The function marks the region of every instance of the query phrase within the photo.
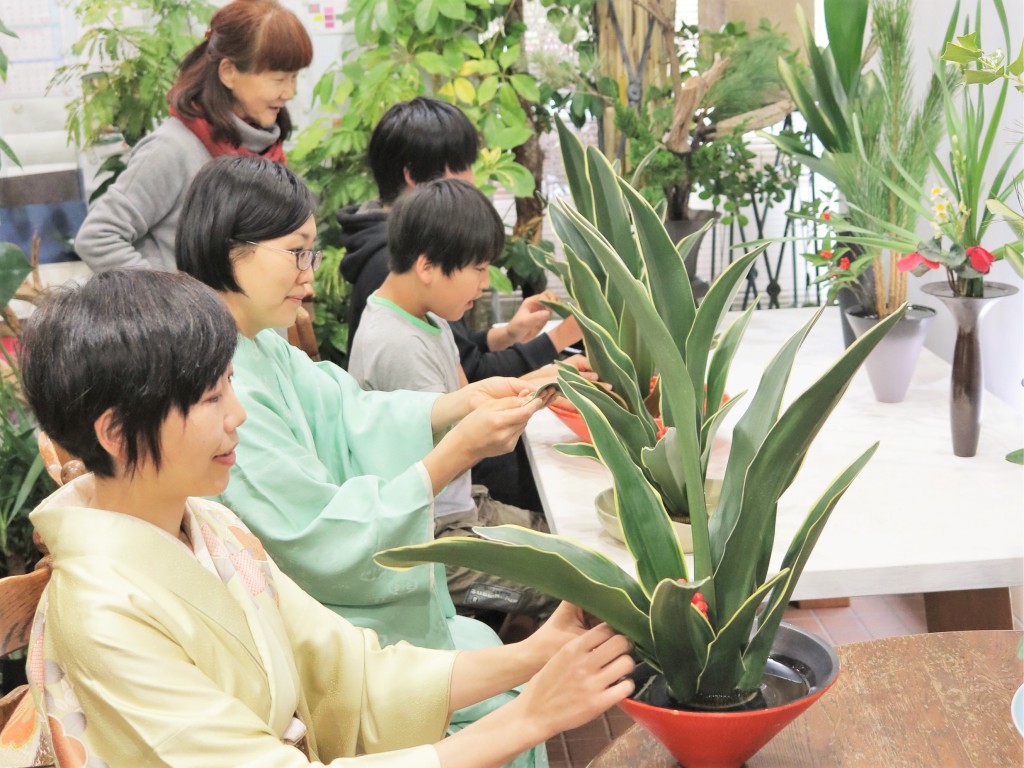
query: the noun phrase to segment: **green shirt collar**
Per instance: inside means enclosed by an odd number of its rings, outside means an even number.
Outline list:
[[[375,291],[368,299],[368,303],[373,303],[390,308],[416,326],[434,335],[441,335],[441,329],[433,324],[413,315],[398,305],[391,301],[378,296]]]

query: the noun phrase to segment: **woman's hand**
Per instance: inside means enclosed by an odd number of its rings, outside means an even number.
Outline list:
[[[477,384],[492,383],[467,394],[467,388],[443,397],[468,396],[468,400],[477,403],[440,441],[423,459],[435,495],[456,477],[484,458],[503,454],[512,450],[531,416],[547,404],[547,398],[528,399],[529,386],[516,379],[489,379]],[[496,396],[511,389],[520,391],[523,396]]]
[[[603,623],[574,637],[563,645],[530,681],[515,702],[507,706],[520,707],[542,741],[559,732],[580,726],[598,716],[633,692],[635,683],[627,677],[636,666],[630,655],[632,643]]]

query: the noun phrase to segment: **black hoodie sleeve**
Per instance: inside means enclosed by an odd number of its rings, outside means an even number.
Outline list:
[[[450,323],[460,355],[461,363],[468,381],[472,382],[493,376],[521,376],[554,361],[558,356],[557,351],[546,334],[541,334],[529,342],[514,345],[499,351],[486,351],[486,331],[482,332],[485,344],[479,345],[480,332],[469,331],[463,321]]]

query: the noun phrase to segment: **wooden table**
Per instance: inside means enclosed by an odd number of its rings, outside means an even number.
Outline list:
[[[894,768],[954,767],[1019,768],[1024,762],[1024,744],[1009,715],[1011,698],[1024,679],[1017,649],[1022,633],[1013,631],[979,631],[914,635],[852,644],[837,648],[842,668],[836,686],[746,763],[747,768],[845,768],[855,766]],[[617,739],[591,763],[589,768],[674,768],[679,764],[643,729],[635,725]]]
[[[986,393],[978,456],[963,459],[953,455],[949,429],[950,365],[925,348],[922,353],[905,400],[897,404],[877,403],[862,368],[813,444],[802,469],[780,501],[772,568],[776,570],[795,530],[832,479],[874,441],[881,441],[878,450],[833,512],[794,592],[795,601],[868,595],[925,593],[929,630],[1013,629],[1008,587],[1024,582],[1024,469],[1005,460],[1005,454],[1024,445],[1024,419],[1006,404]],[[559,453],[552,446],[577,439],[553,414],[546,410],[532,418],[526,430],[527,449],[550,529],[598,550],[630,572],[636,572],[626,549],[601,528],[593,508],[594,496],[612,484],[607,470],[596,462]],[[731,368],[728,391],[734,395],[746,389],[748,403],[766,363],[781,344],[812,315],[808,308],[756,311]],[[785,397],[791,402],[843,353],[837,309],[828,307],[799,352]],[[728,454],[730,427],[745,406],[741,401],[730,414],[713,447],[708,477],[721,477]]]

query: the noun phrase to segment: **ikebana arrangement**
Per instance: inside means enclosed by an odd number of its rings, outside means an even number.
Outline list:
[[[476,529],[481,538],[452,538],[384,551],[375,559],[386,567],[409,567],[433,561],[466,566],[513,579],[576,604],[630,638],[656,680],[633,698],[642,699],[663,687],[670,697],[647,708],[681,714],[678,710],[749,706],[758,695],[788,600],[830,513],[874,452],[870,445],[829,483],[794,536],[778,571],[769,575],[778,500],[797,473],[812,442],[869,352],[900,317],[897,311],[859,338],[822,377],[783,409],[783,397],[796,354],[819,314],[778,349],[753,396],[740,395],[715,408],[730,365],[752,313],[748,311],[731,321],[715,342],[716,334],[758,251],[736,259],[715,281],[698,309],[683,264],[688,243],[674,247],[657,212],[613,170],[601,153],[583,145],[564,128],[560,130],[563,157],[575,206],[559,200],[551,216],[564,248],[565,262],[553,264],[576,301],[567,308],[579,320],[594,367],[611,387],[611,393],[562,367],[558,378],[563,392],[582,414],[594,442],[566,447],[565,452],[602,461],[613,476],[615,506],[638,577],[634,578],[605,557],[566,538],[510,526]],[[746,398],[750,403],[733,428],[732,445],[717,507],[709,519],[703,479],[705,452],[725,412]],[[693,529],[693,572],[688,567],[670,524],[670,510],[685,508]],[[783,727],[753,728],[747,723],[734,764],[738,766]],[[797,699],[807,705],[834,680],[837,663],[806,683]],[[666,432],[659,441],[647,406],[650,372],[658,375],[655,398]],[[710,747],[735,749],[734,739],[720,739],[703,723],[701,737],[683,742],[731,742]],[[699,766],[701,758],[672,752],[686,764]]]

